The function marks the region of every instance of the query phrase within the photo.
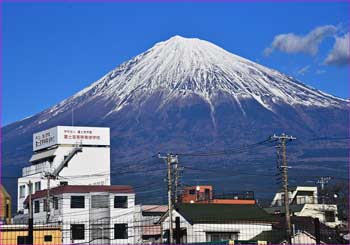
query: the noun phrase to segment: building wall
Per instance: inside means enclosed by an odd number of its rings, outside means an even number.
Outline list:
[[[134,229],[134,219],[139,217],[135,214],[142,212],[139,206],[135,207],[135,194],[131,193],[123,194],[125,193],[117,193],[96,192],[92,193],[65,193],[57,196],[59,205],[56,211],[51,205],[51,211],[50,222],[62,222],[63,230],[62,238],[64,244],[77,243],[86,243],[91,241],[91,224],[98,223],[104,219],[108,223],[108,230],[110,238],[108,242],[118,244],[135,243],[141,239],[141,233]],[[108,204],[108,209],[92,209],[91,204],[91,195],[109,195]],[[85,235],[83,240],[71,240],[71,224],[85,224]],[[126,223],[129,228],[128,231],[128,239],[114,239],[114,225],[119,223]],[[84,196],[85,198],[84,208],[71,208],[70,203],[71,196]],[[114,196],[128,196],[128,208],[114,208]],[[45,198],[40,199],[40,213],[34,213],[34,222],[38,223],[42,223],[46,221],[46,212],[43,211],[43,201]]]
[[[220,223],[196,223],[192,225],[185,220],[180,214],[174,211],[173,218],[173,224],[175,228],[175,217],[180,217],[180,227],[187,229],[187,242],[190,243],[206,242],[206,232],[238,232],[238,240],[247,240],[251,239],[259,234],[263,231],[267,231],[272,230],[272,224],[267,223],[249,222],[244,222]],[[169,216],[162,222],[163,230],[169,230]]]
[[[59,227],[56,228],[34,227],[33,238],[33,243],[36,244],[62,244],[62,237],[61,228]],[[28,232],[26,227],[17,225],[8,225],[2,227],[1,230],[0,240],[0,244],[6,245],[9,244],[17,244],[17,238],[20,236],[28,236]],[[44,238],[47,234],[52,236],[52,241],[50,242],[45,242]]]
[[[68,166],[64,168],[60,174],[61,178],[58,180],[50,180],[50,186],[52,188],[58,186],[61,181],[67,181],[71,185],[110,185],[110,147],[83,147],[83,151],[75,155],[68,164]],[[23,202],[29,193],[28,185],[29,179],[33,184],[33,191],[35,182],[41,181],[41,190],[47,189],[47,180],[43,178],[43,173],[37,173],[29,176],[19,178],[18,183],[17,210],[23,210]],[[52,164],[53,167],[58,166],[74,147],[72,146],[59,146],[56,152],[56,156]],[[25,185],[25,195],[22,199],[20,196],[20,186]]]
[[[2,185],[0,185],[0,222],[4,222],[8,225],[11,221],[12,213],[11,215],[12,209],[11,211],[12,199],[11,197]]]
[[[317,218],[323,223],[330,227],[334,227],[340,224],[341,223],[338,218],[337,215],[337,205],[333,204],[305,204],[304,208],[299,212],[294,215],[301,216]],[[335,215],[335,221],[333,222],[326,222],[325,213],[325,211],[333,211]]]

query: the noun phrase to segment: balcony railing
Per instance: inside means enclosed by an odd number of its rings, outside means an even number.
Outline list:
[[[27,167],[23,168],[22,171],[22,175],[23,177],[35,174],[49,171],[51,167],[50,164],[50,162],[46,162],[38,164],[37,164]]]

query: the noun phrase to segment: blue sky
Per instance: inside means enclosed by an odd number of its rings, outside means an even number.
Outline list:
[[[146,50],[156,43],[176,35],[188,37],[196,37],[210,41],[231,52],[290,75],[307,84],[331,94],[344,98],[349,98],[349,66],[338,58],[341,40],[345,40],[349,24],[348,13],[350,3],[190,3],[135,3],[3,3],[2,56],[3,71],[2,78],[2,126],[39,112],[57,103],[84,88],[121,63]]]

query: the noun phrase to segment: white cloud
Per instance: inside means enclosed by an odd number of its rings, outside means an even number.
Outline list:
[[[303,67],[297,71],[297,74],[300,75],[304,75],[309,71],[310,67],[310,65],[306,65],[308,66]]]
[[[275,36],[273,41],[270,46],[264,50],[265,55],[269,55],[275,50],[277,50],[288,53],[302,53],[310,55],[314,55],[317,54],[319,45],[325,37],[334,35],[337,31],[337,27],[330,25],[323,26],[317,27],[311,31],[306,35],[303,36],[294,34],[295,33],[281,34]]]
[[[324,63],[328,65],[343,66],[350,64],[350,46],[349,48],[350,42],[350,37],[349,32],[342,37],[336,37],[334,46],[333,47],[324,61]]]

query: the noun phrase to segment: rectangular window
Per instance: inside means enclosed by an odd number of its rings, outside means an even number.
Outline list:
[[[52,242],[52,235],[45,235],[44,237],[44,241],[47,242]]]
[[[91,198],[91,204],[92,208],[108,208],[109,206],[109,195],[93,195]]]
[[[126,196],[115,196],[114,199],[114,208],[127,208],[128,206],[128,197]]]
[[[71,196],[71,208],[85,208],[85,196]]]
[[[61,181],[60,184],[61,186],[65,186],[68,185],[68,181]]]
[[[46,208],[48,208],[47,205],[47,199],[44,199],[43,202],[43,210],[45,213],[48,209]]]
[[[117,239],[128,239],[128,231],[127,224],[115,224],[114,227],[114,238]]]
[[[85,225],[83,224],[72,224],[71,227],[71,239],[74,240],[84,240],[85,238]]]
[[[25,185],[21,185],[19,189],[19,194],[20,198],[24,198],[25,196]]]
[[[335,215],[334,211],[325,211],[325,218],[326,222],[335,222]]]
[[[57,211],[58,207],[58,197],[54,197],[53,200],[53,205],[54,209],[56,209]]]
[[[38,201],[34,201],[34,213],[39,213],[40,211],[40,202]]]
[[[38,191],[42,190],[41,189],[41,182],[39,181],[37,182],[35,182],[35,192]]]
[[[17,239],[17,244],[20,245],[28,244],[29,243],[28,238],[27,236],[18,236]]]
[[[191,189],[190,191],[189,189],[189,194],[191,195],[195,195],[196,193],[195,189]]]
[[[229,240],[238,240],[238,232],[206,232],[206,241],[209,242],[217,242]]]

